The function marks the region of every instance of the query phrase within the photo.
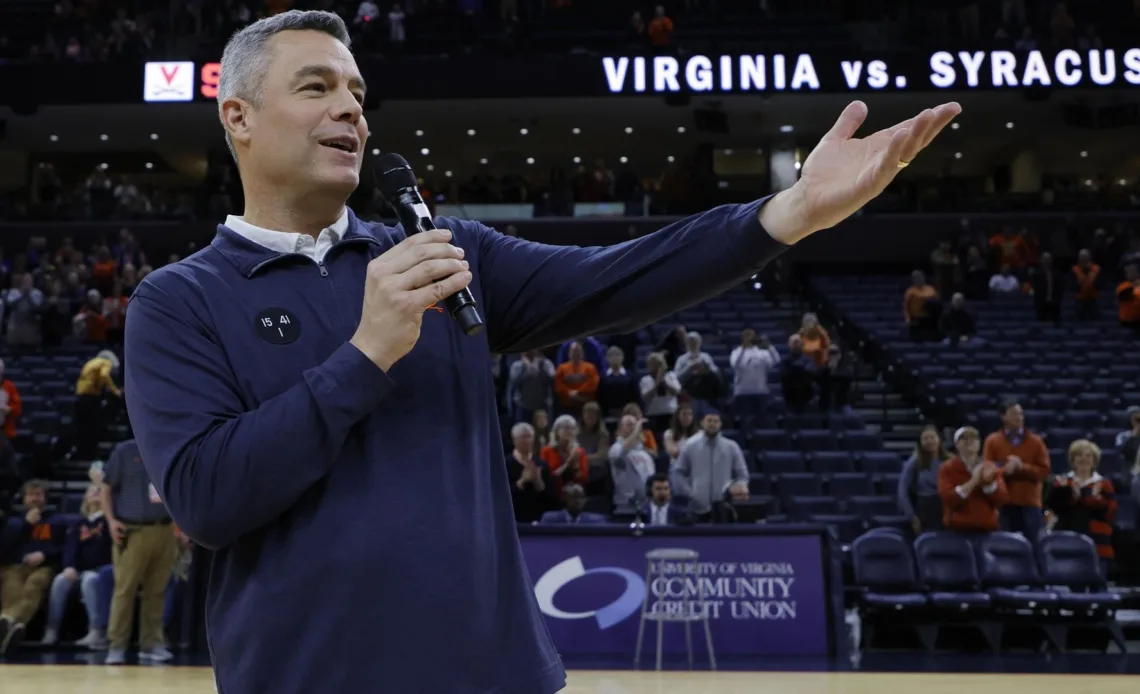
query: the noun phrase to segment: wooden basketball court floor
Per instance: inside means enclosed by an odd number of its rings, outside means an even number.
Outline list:
[[[1007,694],[1014,686],[1035,694],[1072,694],[1076,692],[1095,692],[1099,694],[1136,694],[1139,680],[1134,676],[1106,675],[1070,675],[829,672],[811,673],[759,672],[665,672],[571,671],[568,686],[561,694],[880,694],[887,692],[934,694]],[[111,668],[100,666],[0,665],[0,691],[4,694],[214,694],[215,689],[210,669],[199,667],[133,667]]]

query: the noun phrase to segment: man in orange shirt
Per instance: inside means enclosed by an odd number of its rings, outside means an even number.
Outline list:
[[[980,433],[972,427],[962,427],[955,432],[954,439],[957,455],[941,464],[938,471],[938,493],[943,506],[943,526],[949,530],[972,532],[992,532],[999,529],[999,511],[1009,498],[1005,480],[994,463],[979,456]]]
[[[924,273],[916,270],[912,274],[912,284],[906,291],[904,295],[904,320],[910,330],[912,338],[917,339],[932,338],[937,336],[937,328],[941,312],[936,289],[928,283]]]
[[[673,22],[665,13],[664,6],[658,5],[655,9],[655,17],[651,21],[648,28],[649,37],[653,46],[659,49],[665,49],[671,43],[671,39],[673,32]]]
[[[555,392],[561,404],[566,411],[577,415],[585,403],[594,400],[600,379],[597,367],[583,359],[584,351],[580,342],[573,342],[568,351],[569,360],[559,365],[555,371],[554,384]]]
[[[1099,297],[1098,282],[1101,269],[1098,264],[1091,262],[1091,255],[1088,249],[1083,249],[1079,252],[1077,265],[1072,266],[1077,283],[1076,299],[1078,319],[1087,320],[1095,320],[1099,315],[1099,309],[1097,303]]]
[[[1048,449],[1040,437],[1026,429],[1024,425],[1024,411],[1016,401],[1005,401],[999,410],[1003,428],[987,437],[983,449],[983,459],[999,464],[1009,490],[1009,501],[1001,510],[1002,528],[1010,532],[1019,532],[1032,542],[1036,540],[1043,527],[1042,503],[1043,499],[1043,483],[1051,471]]]
[[[1118,312],[1119,321],[1123,327],[1127,327],[1140,331],[1140,270],[1136,264],[1125,266],[1125,280],[1117,287],[1116,292],[1119,307]]]

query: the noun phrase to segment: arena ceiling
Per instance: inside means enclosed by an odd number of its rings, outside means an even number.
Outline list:
[[[572,157],[618,159],[626,156],[631,165],[663,166],[668,156],[681,156],[703,142],[721,151],[749,156],[763,169],[763,151],[775,143],[791,141],[809,148],[831,124],[850,98],[846,95],[798,94],[766,97],[736,96],[669,106],[658,97],[622,97],[586,99],[423,101],[387,101],[367,115],[373,133],[368,147],[404,153],[414,165],[462,169],[485,159],[498,163],[570,166]],[[1066,111],[1098,109],[1140,102],[1134,92],[1070,92],[1034,101],[1019,93],[871,94],[863,97],[871,109],[867,130],[892,124],[942,100],[957,99],[964,107],[959,129],[948,131],[913,170],[918,173],[982,171],[1031,150],[1043,172],[1085,174],[1140,172],[1140,127],[1099,128],[1066,126]],[[45,107],[31,117],[0,113],[7,122],[7,135],[0,148],[44,154],[55,152],[149,152],[184,155],[219,145],[221,138],[214,107],[204,104],[143,104],[102,107]],[[694,114],[698,109],[722,112],[727,132],[700,131]]]

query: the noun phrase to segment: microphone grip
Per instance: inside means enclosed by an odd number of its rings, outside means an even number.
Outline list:
[[[407,234],[418,233],[435,228],[429,212],[416,191],[402,191],[393,202],[393,206]],[[477,309],[474,298],[469,289],[465,287],[454,294],[445,298],[443,302],[447,311],[459,325],[464,334],[472,336],[481,332],[485,325]]]

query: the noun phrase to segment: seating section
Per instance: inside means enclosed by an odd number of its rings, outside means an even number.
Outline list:
[[[873,647],[876,632],[884,626],[913,628],[927,650],[934,650],[943,627],[972,627],[981,633],[992,651],[1000,650],[1006,628],[1035,629],[1041,641],[1059,652],[1065,652],[1070,628],[1101,630],[1125,653],[1125,640],[1114,615],[1121,604],[1121,596],[1108,592],[1093,542],[1087,536],[1059,531],[1042,536],[1035,547],[1021,535],[1001,532],[973,535],[944,532],[922,534],[911,545],[902,534],[881,530],[860,536],[852,545],[852,558],[863,632],[861,642],[865,648]]]

